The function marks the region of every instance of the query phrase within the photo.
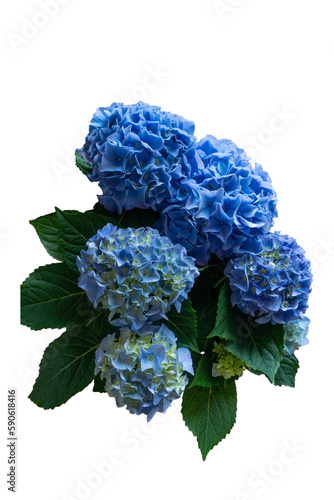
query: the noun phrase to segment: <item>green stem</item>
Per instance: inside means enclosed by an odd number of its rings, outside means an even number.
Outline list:
[[[216,288],[228,278],[225,276],[221,278],[213,287],[214,288]]]
[[[121,224],[124,217],[127,211],[128,210],[124,210],[124,212],[123,212],[121,217],[119,221],[119,224]]]

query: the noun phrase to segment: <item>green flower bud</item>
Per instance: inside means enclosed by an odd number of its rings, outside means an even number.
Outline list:
[[[244,363],[239,359],[224,348],[222,344],[214,342],[213,352],[217,354],[217,362],[213,363],[212,370],[212,376],[215,377],[222,376],[224,379],[228,379],[234,376],[238,376],[242,375],[244,368]]]

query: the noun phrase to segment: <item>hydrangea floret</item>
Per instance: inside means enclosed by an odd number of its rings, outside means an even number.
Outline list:
[[[96,352],[96,362],[95,375],[100,374],[101,379],[105,380],[105,389],[108,394],[115,398],[118,407],[126,406],[127,410],[134,414],[145,414],[149,422],[157,412],[165,412],[172,402],[180,397],[188,382],[188,378],[185,372],[193,374],[193,369],[190,351],[186,348],[177,348],[175,334],[164,325],[159,326],[149,326],[141,337],[137,337],[136,333],[127,328],[121,329],[119,339],[114,335],[107,335]]]
[[[216,353],[217,357],[217,361],[213,363],[212,368],[212,376],[217,377],[222,376],[225,380],[235,376],[241,376],[245,368],[245,364],[239,359],[224,348],[223,344],[215,341],[213,346],[212,352]]]
[[[260,323],[285,324],[293,320],[301,319],[308,306],[308,298],[311,290],[312,276],[310,268],[310,262],[305,256],[305,251],[297,244],[296,240],[286,235],[276,232],[260,238],[261,250],[259,254],[247,253],[240,257],[231,258],[225,269],[225,274],[229,279],[232,292],[231,298],[232,304],[237,306],[241,311],[254,317],[256,322]]]
[[[142,329],[147,322],[153,322],[166,317],[172,306],[179,312],[182,303],[187,297],[199,273],[194,263],[194,259],[188,256],[185,249],[180,245],[175,245],[166,237],[160,236],[158,231],[151,228],[132,229],[132,228],[121,229],[109,223],[88,241],[86,250],[82,250],[77,259],[77,265],[80,272],[79,285],[86,292],[89,299],[96,308],[100,302],[104,309],[108,309],[110,313],[109,319],[113,325],[122,326],[128,326],[138,332]]]
[[[306,316],[302,315],[303,316],[299,319],[291,321],[284,325],[284,355],[291,355],[302,346],[307,345],[310,341],[306,338],[308,331],[310,320]]]

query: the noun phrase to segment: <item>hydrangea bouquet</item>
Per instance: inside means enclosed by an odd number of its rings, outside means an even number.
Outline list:
[[[306,344],[309,321],[305,315],[312,278],[309,261],[295,239],[271,230],[275,218],[277,198],[269,176],[258,164],[252,165],[245,152],[229,140],[219,140],[210,135],[197,142],[194,135],[195,123],[141,102],[128,106],[117,103],[97,110],[92,119],[84,146],[76,151],[76,165],[91,182],[97,182],[102,192],[94,208],[85,212],[58,209],[31,222],[47,252],[59,262],[40,267],[29,275],[22,285],[21,296],[22,323],[34,330],[49,328],[67,328],[64,332],[47,347],[40,365],[40,372],[29,398],[41,408],[52,409],[60,405],[94,381],[93,391],[108,394],[121,407],[136,415],[145,414],[150,421],[157,412],[165,412],[174,400],[183,396],[182,413],[186,425],[196,437],[203,457],[230,432],[235,422],[237,405],[236,382],[246,370],[256,375],[264,374],[271,383],[293,387],[298,366],[295,350]]]

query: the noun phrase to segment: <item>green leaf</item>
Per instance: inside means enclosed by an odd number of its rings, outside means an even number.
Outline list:
[[[202,295],[196,295],[190,294],[190,298],[192,305],[196,312],[197,320],[197,340],[200,350],[203,351],[206,349],[208,335],[211,333],[215,326],[216,317],[217,311],[217,301],[211,298],[206,297]]]
[[[131,210],[125,210],[120,214],[116,213],[112,213],[106,210],[100,203],[96,203],[93,208],[94,212],[110,217],[115,225],[118,227],[126,228],[129,227],[134,228],[147,227],[152,227],[155,221],[159,219],[159,213],[151,209],[143,209],[135,208]]]
[[[111,311],[103,309],[100,304],[97,309],[93,308],[94,314],[92,315],[87,315],[85,323],[84,323],[86,327],[98,333],[105,331],[106,333],[103,337],[107,336],[108,332],[111,333],[119,329],[115,326],[111,326],[111,325],[108,319],[110,312]],[[112,332],[109,332],[110,328],[112,328]]]
[[[173,306],[172,310],[168,314],[168,321],[164,320],[162,321],[169,329],[173,331],[177,338],[179,347],[186,347],[196,352],[200,352],[197,344],[196,337],[196,331],[197,327],[196,318],[196,314],[193,308],[189,299],[183,302],[181,310],[179,314]]]
[[[106,333],[104,330],[98,333],[85,327],[74,327],[68,329],[58,338],[51,343],[45,350],[40,366],[40,372],[29,397],[36,405],[45,409],[52,409],[65,403],[74,395],[82,390],[94,380],[95,356],[95,352]]]
[[[232,342],[224,346],[227,350],[243,361],[254,370],[262,372],[268,377],[271,382],[274,382],[276,372],[280,363],[283,354],[284,334],[284,330],[282,325],[277,325],[267,324],[261,325],[255,322],[251,316],[244,315],[236,306],[232,307],[230,297],[230,291],[227,283],[224,283],[219,296],[216,324],[213,331],[208,337],[218,337]]]
[[[100,204],[96,204],[93,210],[87,211],[83,213],[76,211],[62,211],[56,208],[59,228],[59,248],[62,253],[64,262],[75,272],[78,273],[76,259],[82,249],[86,248],[87,241],[108,223],[112,223],[118,227],[129,227],[136,228],[146,226],[152,226],[158,215],[152,210],[146,210],[134,209],[129,211],[125,211],[120,215],[106,211]]]
[[[35,229],[39,237],[41,242],[49,254],[50,255],[57,260],[62,261],[62,254],[59,248],[58,239],[59,228],[58,225],[58,220],[55,212],[42,216],[30,221],[30,223]]]
[[[92,311],[92,306],[88,300],[85,292],[78,287],[78,277],[64,263],[56,263],[38,268],[28,276],[21,286],[21,323],[29,327],[34,330],[39,330],[45,328],[61,328],[67,325],[67,323],[79,317],[82,311]]]
[[[76,165],[84,175],[86,175],[92,172],[93,168],[93,167],[86,162],[82,157],[78,155],[77,151],[75,151],[75,161]]]
[[[263,373],[259,371],[255,370],[248,366],[246,366],[246,369],[253,374],[256,375],[260,376],[264,374]]]
[[[76,211],[62,211],[56,208],[57,215],[60,229],[60,248],[63,254],[65,263],[75,272],[79,273],[76,263],[76,258],[80,253],[81,250],[86,248],[87,241],[108,223],[113,221],[109,217],[90,211],[83,213]]]
[[[243,326],[245,315],[241,316],[242,313],[236,307],[232,307],[231,303],[230,292],[228,284],[225,282],[220,291],[218,302],[217,312],[215,325],[213,330],[208,337],[211,338],[217,336],[229,340],[233,340],[235,335],[235,330],[240,330]],[[240,313],[240,316],[237,315]]]
[[[93,210],[95,213],[103,215],[108,216],[108,214],[112,217],[116,215],[117,216],[119,215],[114,213],[113,213],[107,210],[103,205],[98,202],[93,206]]]
[[[297,371],[299,367],[299,362],[295,355],[283,355],[282,359],[275,376],[274,384],[278,386],[282,386],[295,387],[295,378]]]
[[[204,461],[210,450],[222,440],[231,430],[236,420],[237,398],[235,382],[234,381],[226,385],[224,381],[217,385],[210,387],[200,387],[186,388],[184,392],[182,406],[182,412],[185,423],[191,432],[195,435]]]
[[[100,376],[100,374],[97,374],[94,379],[94,381],[93,392],[106,393],[105,388],[105,383],[106,383],[105,379],[102,380]]]
[[[209,350],[202,355],[195,372],[195,375],[190,386],[188,387],[193,387],[197,386],[202,387],[210,387],[214,385],[220,385],[222,382],[222,377],[212,377],[212,365],[215,361],[217,355],[211,351],[213,349],[207,349]]]

